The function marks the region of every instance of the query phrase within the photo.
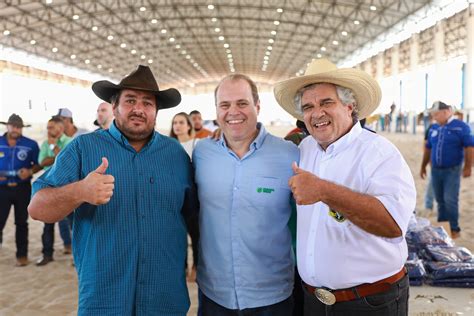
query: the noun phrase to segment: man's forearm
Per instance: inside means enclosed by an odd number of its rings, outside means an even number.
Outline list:
[[[353,223],[362,229],[372,234],[383,237],[394,238],[402,235],[401,229],[380,201],[374,197],[356,192],[342,186],[329,182],[327,189],[328,194],[323,194],[322,202],[328,205],[331,209],[343,215]]]
[[[38,220],[48,223],[54,223],[64,218],[83,203],[81,196],[81,183],[79,181],[57,188],[45,188],[37,192],[33,197],[28,207],[28,210],[32,218]]]
[[[464,152],[465,153],[465,157],[464,168],[472,168],[472,163],[474,147],[465,147]]]
[[[41,170],[42,170],[42,166],[38,165],[33,165],[31,169],[32,170],[32,174],[34,174]]]
[[[47,157],[42,160],[40,165],[43,167],[51,166],[53,163],[54,165],[55,157]]]
[[[431,151],[432,150],[425,147],[424,149],[422,163],[422,170],[424,167],[425,169],[428,164],[430,160]]]

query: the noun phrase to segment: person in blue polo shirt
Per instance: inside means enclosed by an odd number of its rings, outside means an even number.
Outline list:
[[[7,122],[0,122],[0,124],[7,125],[7,132],[2,136],[0,136],[0,247],[2,242],[3,232],[11,207],[13,204],[15,214],[17,258],[16,266],[25,266],[29,263],[28,258],[28,216],[27,207],[30,200],[31,190],[31,179],[32,175],[41,169],[38,164],[39,147],[37,142],[22,135],[22,131],[23,127],[28,127],[31,125],[24,125],[22,118],[16,114],[12,114],[9,118]]]
[[[34,183],[34,194],[28,209],[32,217],[50,223],[60,220],[74,210],[73,233],[73,254],[78,276],[79,296],[78,315],[142,315],[185,316],[189,307],[189,299],[185,277],[184,265],[187,246],[185,217],[192,216],[197,207],[190,159],[181,145],[175,140],[157,133],[154,129],[158,110],[177,106],[181,100],[180,93],[175,89],[160,90],[149,67],[140,65],[136,70],[126,77],[117,85],[107,81],[97,81],[92,86],[92,90],[100,98],[113,104],[115,119],[110,128],[79,136],[59,153],[52,168]]]
[[[474,146],[469,126],[464,122],[453,117],[453,111],[452,107],[440,101],[436,101],[430,110],[436,123],[432,125],[428,133],[428,138],[425,147],[420,173],[421,178],[425,179],[427,163],[431,162],[431,169],[432,183],[436,200],[438,204],[438,221],[449,221],[453,239],[460,236],[460,229],[458,221],[459,217],[459,196],[461,175],[468,178],[471,174],[472,154],[469,147]],[[462,165],[464,159],[464,168]]]
[[[242,74],[232,74],[222,79],[215,90],[216,115],[222,134],[217,142],[209,137],[197,143],[193,155],[200,205],[199,224],[201,229],[197,279],[201,295],[201,311],[203,316],[259,315],[286,316],[292,314],[293,304],[292,298],[294,266],[288,222],[291,214],[291,193],[287,183],[292,175],[291,163],[299,160],[299,149],[292,143],[269,134],[257,119],[260,108],[260,103],[256,84],[248,77]]]

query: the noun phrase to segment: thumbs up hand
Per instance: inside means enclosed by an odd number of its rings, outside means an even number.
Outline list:
[[[313,174],[298,167],[297,163],[293,161],[292,168],[295,175],[289,179],[288,184],[293,194],[293,196],[297,204],[302,205],[309,205],[321,201],[321,195],[322,191],[325,181],[319,178]]]
[[[95,205],[100,205],[105,204],[109,202],[113,194],[114,186],[114,176],[105,174],[108,167],[108,162],[107,158],[103,157],[102,162],[96,169],[88,174],[82,181],[82,186],[81,193],[83,201]]]

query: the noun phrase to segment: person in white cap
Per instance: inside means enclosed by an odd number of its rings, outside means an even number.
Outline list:
[[[293,164],[294,175],[288,182],[298,206],[297,231],[297,261],[305,292],[304,315],[407,315],[409,283],[404,266],[407,256],[407,245],[404,237],[416,203],[416,194],[413,177],[407,164],[395,146],[379,135],[363,129],[358,121],[370,115],[377,107],[381,98],[381,91],[377,82],[363,71],[352,69],[339,69],[328,60],[318,59],[310,63],[304,76],[294,78],[275,84],[274,93],[279,105],[296,118],[303,120],[311,136],[304,139],[300,145],[300,166]]]
[[[460,237],[459,214],[459,196],[461,179],[461,175],[466,178],[471,176],[472,160],[472,146],[474,146],[469,125],[464,122],[453,117],[453,108],[445,103],[440,101],[436,101],[430,110],[436,123],[432,125],[427,134],[427,140],[425,145],[420,174],[423,179],[426,175],[426,168],[429,162],[431,163],[431,181],[438,206],[438,222],[445,221],[449,221],[450,225],[451,235],[454,239]]]
[[[56,116],[58,116],[63,121],[64,125],[64,132],[66,136],[74,138],[80,135],[88,133],[87,129],[79,128],[74,125],[72,112],[67,108],[60,108],[57,113]]]

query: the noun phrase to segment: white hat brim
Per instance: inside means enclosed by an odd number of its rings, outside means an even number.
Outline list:
[[[311,74],[282,81],[275,84],[274,91],[275,98],[281,107],[296,119],[303,120],[303,115],[298,111],[294,101],[297,91],[306,86],[318,83],[328,83],[338,85],[352,90],[357,102],[359,120],[367,117],[377,108],[381,100],[381,90],[376,80],[366,73],[360,70],[349,68],[344,68],[316,74]]]

